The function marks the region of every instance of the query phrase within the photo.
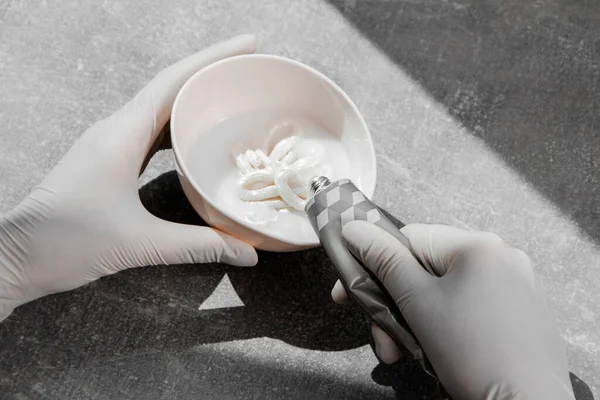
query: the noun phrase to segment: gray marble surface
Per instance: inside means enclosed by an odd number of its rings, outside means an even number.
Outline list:
[[[70,0],[50,1],[0,0],[0,213],[10,210],[42,179],[86,128],[114,111],[136,93],[160,69],[209,44],[238,33],[256,32],[261,40],[261,51],[295,58],[328,74],[357,102],[373,134],[378,158],[379,174],[375,201],[404,221],[440,222],[470,229],[495,231],[531,255],[554,307],[568,355],[578,399],[598,398],[600,391],[600,208],[599,204],[600,122],[600,3],[593,1],[372,1],[237,1],[231,0],[115,1]],[[260,266],[250,271],[221,266],[186,266],[126,271],[72,292],[48,297],[22,307],[0,326],[0,399],[355,399],[430,398],[433,392],[427,381],[409,364],[383,369],[371,353],[366,323],[357,309],[333,306],[328,297],[334,278],[320,249],[297,254],[261,254]],[[188,205],[175,178],[170,153],[158,153],[141,179],[141,198],[148,209],[165,219],[201,224]]]

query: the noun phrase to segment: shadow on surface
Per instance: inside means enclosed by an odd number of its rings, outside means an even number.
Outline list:
[[[492,149],[593,238],[600,240],[600,112],[600,98],[597,94],[600,86],[600,3],[575,1],[542,2],[516,1],[489,2],[474,0],[444,1],[379,1],[327,0],[367,38],[423,87],[475,136],[481,138]]]

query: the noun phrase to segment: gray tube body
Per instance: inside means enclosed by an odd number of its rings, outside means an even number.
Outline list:
[[[337,272],[339,278],[349,295],[367,312],[370,317],[390,335],[404,351],[420,362],[426,372],[436,377],[420,345],[391,297],[376,277],[351,254],[341,234],[344,224],[354,220],[365,220],[382,228],[391,234],[410,250],[410,243],[397,226],[384,216],[377,206],[364,196],[351,181],[345,179],[332,183],[324,178],[316,178],[327,181],[318,187],[317,192],[307,203],[305,209],[311,224]]]

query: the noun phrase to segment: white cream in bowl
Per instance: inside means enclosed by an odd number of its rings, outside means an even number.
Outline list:
[[[206,134],[200,136],[189,154],[187,163],[192,179],[200,179],[208,171],[218,178],[219,184],[206,188],[206,194],[212,198],[223,210],[249,224],[256,230],[269,234],[287,237],[292,236],[301,241],[313,241],[317,239],[303,210],[299,210],[291,206],[272,205],[267,202],[243,200],[240,195],[240,179],[244,177],[236,163],[236,157],[250,150],[261,149],[267,156],[279,142],[286,139],[285,134],[301,135],[294,148],[298,160],[312,155],[321,156],[318,164],[300,174],[308,194],[308,182],[313,176],[324,175],[333,180],[345,178],[355,180],[348,155],[342,143],[323,128],[309,119],[289,112],[267,110],[239,115],[224,120],[217,124]],[[256,147],[244,142],[244,138],[250,136],[247,132],[264,132],[263,141],[260,146]],[[279,130],[281,136],[270,136],[269,133],[278,131],[277,126],[283,123],[299,126],[299,130]],[[226,161],[215,168],[212,160],[203,156],[206,152],[206,148],[214,149],[213,156]]]

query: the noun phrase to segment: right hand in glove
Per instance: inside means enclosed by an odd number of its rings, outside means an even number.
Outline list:
[[[363,221],[355,221],[345,225],[343,235],[352,253],[377,276],[394,300],[419,341],[445,389],[455,399],[573,399],[566,356],[555,322],[529,258],[524,252],[510,247],[494,234],[469,232],[447,226],[431,225],[408,225],[401,230],[409,240],[415,255],[430,270],[439,276],[430,275],[400,242],[379,227]],[[393,361],[398,358],[398,350],[391,339],[375,325],[373,329],[378,354],[383,361]],[[333,299],[339,303],[347,302],[347,295],[338,281],[332,292]]]

